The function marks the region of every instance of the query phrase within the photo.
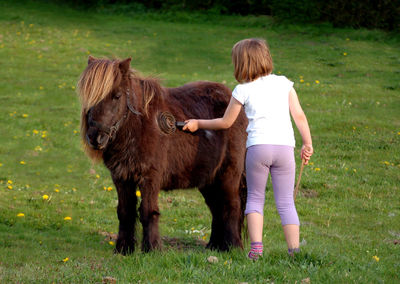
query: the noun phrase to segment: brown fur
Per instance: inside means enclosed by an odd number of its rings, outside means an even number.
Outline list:
[[[223,115],[231,96],[230,90],[222,84],[209,82],[194,82],[175,88],[163,88],[156,79],[142,77],[130,69],[130,58],[122,61],[89,58],[89,64],[79,80],[78,89],[82,105],[81,124],[83,144],[89,157],[95,160],[102,159],[109,170],[118,192],[118,205],[117,212],[120,223],[116,251],[124,254],[134,250],[135,242],[135,225],[138,215],[136,209],[137,199],[135,192],[138,186],[142,195],[139,210],[143,231],[142,250],[147,251],[161,247],[158,225],[159,216],[158,197],[160,190],[171,190],[177,188],[199,188],[212,214],[212,231],[208,247],[213,249],[228,250],[231,246],[242,247],[241,234],[243,219],[244,196],[246,191],[244,179],[244,162],[247,119],[242,111],[233,126],[229,130],[213,131],[200,130],[194,133],[178,131],[168,135],[161,132],[157,123],[157,117],[162,112],[167,111],[173,114],[179,122],[191,118],[215,118]],[[119,126],[115,134],[107,136],[104,130],[114,125]],[[131,106],[143,115],[136,114],[128,110],[127,101],[129,91]]]

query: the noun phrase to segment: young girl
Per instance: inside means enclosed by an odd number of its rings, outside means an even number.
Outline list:
[[[300,104],[292,82],[285,77],[272,74],[273,64],[268,47],[265,41],[260,39],[245,39],[235,44],[232,50],[232,59],[234,66],[234,75],[239,84],[235,87],[229,104],[222,118],[207,120],[188,119],[183,129],[193,132],[200,128],[214,130],[228,128],[234,123],[243,105],[249,122],[247,129],[248,136],[247,140],[246,171],[248,194],[245,212],[247,219],[251,248],[248,257],[255,260],[262,255],[263,249],[262,239],[263,223],[263,210],[265,199],[265,190],[269,172],[271,176],[276,206],[279,213],[290,256],[299,251],[299,220],[295,206],[293,196],[295,177],[295,163],[294,154],[295,140],[289,113],[291,114],[302,137],[301,159],[307,164],[313,152],[311,136],[307,120]]]

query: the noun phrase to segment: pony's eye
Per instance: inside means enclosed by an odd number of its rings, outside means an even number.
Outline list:
[[[121,96],[122,94],[119,92],[113,95],[113,99],[118,100]]]

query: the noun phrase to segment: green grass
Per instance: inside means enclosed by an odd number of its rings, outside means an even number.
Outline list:
[[[277,26],[270,18],[206,16],[197,15],[192,19],[189,14],[130,14],[126,16],[74,11],[68,8],[33,2],[0,3],[0,282],[60,282],[64,283],[99,282],[107,276],[117,279],[118,283],[134,282],[207,283],[298,283],[307,278],[313,283],[399,283],[400,245],[394,243],[400,238],[400,56],[399,36],[378,31],[335,29],[328,26]],[[165,250],[144,255],[139,250],[127,257],[113,254],[113,245],[108,242],[114,238],[118,228],[116,212],[117,196],[108,172],[102,165],[92,165],[81,149],[79,134],[79,103],[75,90],[76,81],[86,65],[88,55],[114,57],[132,57],[132,66],[144,74],[160,76],[165,86],[177,86],[191,81],[204,80],[224,82],[232,89],[235,85],[229,51],[235,42],[246,37],[265,37],[269,43],[275,63],[275,73],[284,74],[294,82],[311,127],[315,150],[311,165],[306,167],[297,201],[297,208],[302,224],[301,230],[302,252],[293,260],[287,257],[284,239],[269,183],[267,190],[264,233],[265,256],[255,263],[248,261],[243,251],[237,250],[227,253],[208,251],[202,246],[210,234],[210,214],[201,196],[195,189],[160,193],[161,218],[160,227]],[[206,262],[209,255],[217,255],[219,262],[213,264]]]

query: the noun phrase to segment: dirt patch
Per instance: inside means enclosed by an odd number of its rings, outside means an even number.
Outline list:
[[[307,198],[314,198],[318,197],[319,193],[317,191],[310,189],[302,189],[301,192],[302,195]]]

